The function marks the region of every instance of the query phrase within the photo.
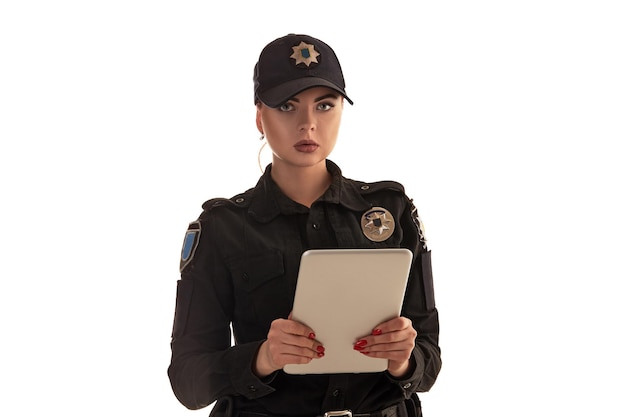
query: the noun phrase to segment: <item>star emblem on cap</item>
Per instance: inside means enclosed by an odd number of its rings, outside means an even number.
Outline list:
[[[293,52],[290,58],[295,59],[295,64],[297,65],[302,63],[309,67],[313,63],[318,63],[317,58],[320,54],[320,53],[316,51],[314,45],[308,44],[303,41],[301,41],[299,45],[292,47]]]

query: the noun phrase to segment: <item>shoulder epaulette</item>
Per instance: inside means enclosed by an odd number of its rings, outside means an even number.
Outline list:
[[[229,199],[223,198],[213,198],[203,203],[202,206],[203,211],[200,215],[199,219],[200,221],[205,220],[210,212],[217,207],[229,205],[231,203]]]
[[[230,198],[214,198],[207,201],[202,204],[203,211],[200,216],[200,220],[202,220],[214,209],[220,207],[233,207],[242,208],[247,207],[250,203],[250,195],[249,190],[245,192],[234,196]]]
[[[202,206],[203,210],[208,211],[209,211],[214,208],[227,204],[231,200],[224,198],[213,198],[203,203]]]
[[[403,193],[405,192],[403,185],[395,181],[379,181],[375,182],[368,183],[364,182],[356,182],[362,194],[369,194],[377,192],[383,190],[392,190],[397,191]]]

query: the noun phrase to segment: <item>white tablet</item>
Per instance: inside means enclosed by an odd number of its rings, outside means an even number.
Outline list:
[[[341,249],[309,250],[302,255],[294,301],[292,318],[309,326],[315,331],[316,337],[325,347],[325,355],[306,364],[291,364],[284,367],[284,372],[292,374],[352,373],[379,372],[386,370],[388,360],[368,357],[353,349],[354,343],[364,336],[369,335],[378,324],[400,315],[413,253],[407,249],[389,248],[385,249]]]

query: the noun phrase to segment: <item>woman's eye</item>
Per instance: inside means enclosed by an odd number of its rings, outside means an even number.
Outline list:
[[[333,108],[334,106],[333,104],[327,103],[321,103],[318,105],[318,109],[323,111],[327,111]]]
[[[279,110],[285,112],[293,110],[294,107],[293,106],[291,103],[285,103],[280,106],[279,105]]]

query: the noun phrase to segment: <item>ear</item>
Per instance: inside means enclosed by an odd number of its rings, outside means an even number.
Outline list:
[[[263,124],[262,123],[261,108],[262,104],[258,103],[256,107],[257,107],[256,116],[256,122],[257,128],[261,134],[264,134]]]

